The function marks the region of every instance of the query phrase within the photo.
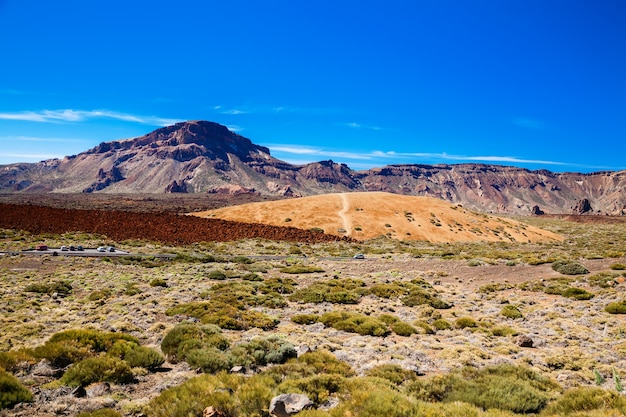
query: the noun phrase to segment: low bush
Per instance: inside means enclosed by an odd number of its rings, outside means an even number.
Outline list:
[[[404,322],[396,322],[391,325],[391,330],[395,333],[400,336],[408,337],[414,334],[418,333],[417,329],[409,324]]]
[[[290,274],[303,274],[312,273],[325,272],[322,268],[312,265],[307,265],[297,264],[295,265],[288,266],[280,269],[280,272]]]
[[[176,326],[167,332],[161,343],[161,351],[174,363],[186,359],[187,354],[192,350],[199,349],[214,348],[223,351],[229,348],[230,344],[224,335],[223,337],[220,327],[213,325],[200,325],[185,323]]]
[[[563,292],[562,294],[564,297],[571,298],[578,300],[588,300],[594,297],[594,294],[587,291],[583,289],[574,287],[567,287]]]
[[[610,265],[610,269],[615,270],[626,270],[626,265],[621,263],[615,263]]]
[[[116,357],[105,355],[87,358],[70,366],[61,379],[61,383],[71,386],[85,386],[96,382],[129,383],[133,381],[134,377],[130,367],[126,362]]]
[[[49,283],[36,283],[28,285],[25,289],[26,292],[32,292],[42,294],[46,294],[51,295],[56,293],[59,297],[64,297],[72,293],[72,287],[71,282],[66,280],[67,281],[56,281]]]
[[[432,326],[434,329],[439,330],[447,330],[452,328],[452,326],[447,320],[443,319],[438,319],[434,321],[433,320]]]
[[[523,316],[521,312],[517,306],[510,304],[506,304],[508,305],[503,306],[500,312],[501,315],[507,318],[512,319],[518,319],[523,318]]]
[[[33,395],[27,388],[22,385],[16,377],[0,368],[0,410],[3,409],[10,408],[19,403],[28,402],[33,402]]]
[[[262,338],[253,338],[250,342],[237,345],[230,352],[233,358],[233,364],[238,365],[247,366],[252,364],[261,366],[269,364],[280,364],[286,362],[288,359],[297,357],[297,353],[293,345],[288,341],[277,336],[274,335]]]
[[[153,287],[167,287],[168,285],[166,281],[164,279],[160,278],[155,278],[150,281],[150,286]]]
[[[122,414],[112,409],[108,408],[104,408],[89,412],[83,412],[77,415],[76,417],[122,417]]]
[[[382,337],[388,335],[390,332],[388,325],[382,321],[362,314],[345,312],[346,311],[336,311],[323,314],[318,320],[328,327],[332,327],[338,330],[366,335]]]
[[[559,260],[561,261],[556,261],[552,263],[552,269],[562,274],[567,275],[581,275],[589,273],[589,270],[582,265],[576,262]]]
[[[515,330],[509,327],[505,326],[499,326],[491,329],[491,332],[493,336],[499,337],[514,336],[518,334],[519,333]]]
[[[288,380],[279,385],[278,390],[281,392],[290,392],[301,393],[307,395],[311,401],[319,405],[327,401],[331,395],[342,391],[345,385],[345,378],[337,374],[323,374],[302,378]]]
[[[621,300],[623,301],[610,303],[605,307],[605,311],[611,314],[626,314],[626,300]]]
[[[602,410],[606,412],[606,415],[621,415],[626,408],[626,399],[617,392],[608,391],[598,387],[579,387],[568,390],[561,396],[546,407],[545,412],[546,415],[570,415],[574,413],[585,412],[596,410]],[[616,411],[612,414],[610,411]]]
[[[207,278],[209,279],[216,280],[226,280],[227,278],[226,274],[223,271],[219,270],[212,270],[211,272],[207,274]]]
[[[348,279],[338,279],[316,282],[305,288],[296,291],[288,298],[293,301],[307,303],[316,303],[329,302],[335,304],[357,304],[360,300],[362,296],[368,293],[367,289],[364,282],[360,280],[346,278]]]
[[[278,324],[278,320],[258,311],[248,309],[246,304],[239,300],[232,300],[231,302],[223,301],[195,302],[185,303],[166,310],[167,315],[176,315],[181,314],[196,318],[205,324],[214,324],[223,329],[236,330],[246,330],[250,328],[255,327],[265,330],[273,329]],[[253,298],[249,301],[254,302]]]
[[[135,346],[124,355],[123,358],[131,367],[141,367],[150,370],[154,370],[158,368],[163,364],[165,360],[163,356],[155,350],[144,346]]]
[[[232,366],[232,362],[230,357],[227,353],[212,347],[194,349],[190,350],[185,357],[186,362],[192,367],[200,370],[205,373],[214,373],[230,369]]]
[[[411,393],[418,399],[424,401],[435,401],[452,402],[459,401],[471,404],[484,409],[494,409],[505,410],[517,413],[536,413],[542,410],[550,400],[558,395],[560,388],[556,383],[528,368],[509,365],[502,365],[478,369],[474,368],[466,368],[446,374],[412,382],[407,386],[407,391]]]
[[[382,364],[384,365],[379,365],[366,371],[364,375],[371,377],[383,378],[389,381],[393,384],[398,386],[401,385],[407,381],[411,381],[417,379],[417,374],[413,371],[407,370],[398,365],[392,364]]]
[[[292,316],[291,321],[297,324],[302,324],[306,325],[311,324],[318,322],[319,318],[319,316],[314,314],[302,314],[300,315]]]
[[[513,285],[509,283],[489,283],[491,284],[486,284],[480,287],[479,288],[478,292],[483,293],[489,293],[507,290],[513,288]]]
[[[604,288],[610,288],[616,284],[616,280],[620,275],[619,273],[599,272],[599,273],[589,276],[585,279],[590,286]]]
[[[469,317],[459,317],[455,322],[455,326],[457,329],[474,328],[478,327],[478,323],[473,319]]]

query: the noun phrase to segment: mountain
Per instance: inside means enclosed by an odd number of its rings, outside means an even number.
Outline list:
[[[441,165],[391,165],[364,171],[353,171],[348,166],[330,161],[323,161],[302,165],[293,165],[272,157],[268,148],[262,147],[216,123],[205,121],[189,121],[158,129],[141,137],[104,143],[77,155],[34,163],[23,163],[0,166],[0,192],[111,193],[251,193],[296,197],[336,192],[363,191],[383,191],[399,194],[434,197],[482,211],[524,214],[539,213],[585,213],[626,215],[626,171],[583,174],[577,173],[555,173],[545,170],[532,171],[524,168],[477,164]]]

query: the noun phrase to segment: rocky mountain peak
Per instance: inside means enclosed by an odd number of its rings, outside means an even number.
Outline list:
[[[198,156],[211,156],[224,160],[228,160],[227,154],[233,154],[245,162],[254,159],[253,154],[263,153],[270,155],[270,149],[254,144],[248,139],[231,131],[226,127],[217,123],[206,121],[186,121],[158,129],[143,136],[127,140],[102,143],[85,153],[94,154],[121,150],[140,151],[147,149],[158,149],[167,153],[166,157],[171,157],[178,160],[188,160]]]

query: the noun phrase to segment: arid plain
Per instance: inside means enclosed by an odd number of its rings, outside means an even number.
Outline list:
[[[376,199],[376,192],[361,200],[359,195],[330,195],[305,208],[306,198],[254,204],[276,204],[249,212],[244,206],[223,208],[210,215],[226,219],[229,210],[233,220],[317,229],[349,238],[333,242],[282,241],[263,238],[201,241],[187,244],[119,237],[114,240],[105,234],[74,230],[33,234],[27,230],[1,229],[0,251],[17,252],[44,242],[50,247],[111,245],[136,255],[125,257],[105,257],[0,255],[0,349],[5,367],[34,394],[33,401],[0,412],[7,416],[71,416],[107,407],[125,416],[160,415],[159,398],[198,375],[197,368],[184,361],[167,361],[155,371],[134,367],[132,382],[112,383],[101,392],[86,384],[88,396],[78,396],[62,379],[63,370],[43,372],[46,362],[24,352],[44,345],[54,334],[72,329],[92,329],[129,335],[159,353],[167,333],[181,323],[214,323],[184,306],[222,302],[224,287],[242,299],[247,291],[272,296],[272,303],[247,303],[243,308],[269,318],[272,324],[256,327],[254,323],[236,329],[223,326],[221,332],[232,347],[273,335],[293,345],[297,351],[327,351],[354,370],[350,382],[391,364],[414,374],[392,390],[423,413],[398,415],[455,415],[450,404],[433,409],[421,390],[407,391],[406,384],[427,384],[466,368],[479,369],[509,365],[527,368],[556,384],[537,413],[560,414],[553,406],[572,389],[602,388],[609,400],[620,391],[620,376],[626,375],[626,322],[623,315],[607,312],[606,306],[624,301],[624,271],[626,263],[626,223],[622,217],[586,216],[583,221],[564,217],[504,218],[472,212],[448,203],[413,197],[410,202],[388,198]],[[336,328],[323,316],[339,314],[386,323],[390,328],[378,335],[348,327]],[[349,404],[354,391],[346,387],[328,391],[316,406],[328,407],[301,415],[331,415]],[[591,409],[575,410],[580,415],[618,415],[620,405],[613,399]],[[469,405],[460,412],[475,415],[509,415],[510,409],[489,413],[479,406]],[[171,200],[163,211],[183,212],[185,202]],[[248,368],[248,378],[270,368],[272,364]],[[408,325],[409,332],[391,331],[397,321]],[[67,283],[67,292],[48,290],[60,283]],[[206,397],[202,407],[218,406]],[[557,265],[573,265],[576,274]],[[175,255],[170,259],[155,258],[160,254]],[[353,259],[355,254],[364,254],[365,259]],[[309,393],[304,386],[292,390]],[[266,408],[256,415],[268,415]]]

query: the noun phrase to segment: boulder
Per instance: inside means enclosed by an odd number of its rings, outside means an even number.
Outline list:
[[[203,411],[202,417],[224,417],[227,416],[223,413],[217,410],[212,406],[206,407]]]
[[[273,398],[270,403],[269,414],[273,417],[289,417],[294,415],[305,409],[310,409],[315,405],[306,395],[302,394],[291,393],[289,394],[283,394]]]
[[[544,215],[545,213],[543,210],[542,211],[538,205],[536,205],[532,207],[531,211],[531,215],[537,216]]]
[[[521,347],[525,347],[532,348],[533,346],[533,339],[526,335],[521,335],[517,337],[516,344]]]
[[[592,212],[593,210],[589,200],[586,198],[579,200],[577,204],[573,208],[574,215],[575,214],[584,214]]]

